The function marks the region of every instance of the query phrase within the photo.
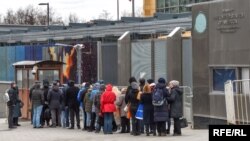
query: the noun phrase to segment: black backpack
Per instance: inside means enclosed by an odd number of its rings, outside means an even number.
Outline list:
[[[156,88],[158,89],[155,89],[154,93],[153,91],[152,102],[153,106],[161,106],[165,103],[165,99],[163,94],[163,92],[164,94],[163,89],[162,89]]]

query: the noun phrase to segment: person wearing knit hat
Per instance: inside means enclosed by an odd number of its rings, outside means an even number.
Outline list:
[[[158,81],[158,83],[166,84],[166,80],[163,78],[159,78]]]
[[[169,95],[169,93],[167,89],[166,88],[166,82],[164,78],[159,78],[154,90],[153,95],[153,101],[155,96],[157,99],[157,94],[159,94],[159,92],[162,96],[162,100],[164,101],[163,105],[160,106],[154,105],[154,120],[156,124],[157,130],[159,136],[166,136],[166,123],[169,119],[168,102],[167,100],[166,100]]]

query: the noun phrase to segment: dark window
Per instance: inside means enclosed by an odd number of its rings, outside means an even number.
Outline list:
[[[220,91],[224,91],[224,83],[228,80],[236,80],[236,70],[234,69],[213,69],[213,90]]]

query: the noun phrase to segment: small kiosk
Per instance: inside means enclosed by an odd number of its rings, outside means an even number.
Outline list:
[[[15,80],[19,89],[19,98],[23,101],[24,105],[22,109],[22,118],[26,119],[30,119],[31,115],[30,108],[31,110],[31,104],[29,98],[29,90],[33,85],[36,80],[41,81],[41,82],[45,79],[47,79],[50,83],[50,84],[55,80],[59,80],[62,84],[63,78],[63,64],[65,63],[58,61],[47,60],[45,61],[22,61],[14,63],[13,65],[15,68]]]

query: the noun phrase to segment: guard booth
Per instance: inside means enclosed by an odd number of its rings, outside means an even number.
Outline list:
[[[63,64],[65,63],[58,61],[47,60],[45,61],[22,61],[14,63],[13,65],[15,68],[15,80],[19,89],[19,98],[23,101],[24,105],[22,109],[21,108],[22,114],[22,118],[26,119],[30,119],[31,115],[31,105],[29,97],[29,90],[33,85],[36,80],[41,81],[41,82],[45,79],[49,80],[50,84],[55,80],[59,80],[62,84],[63,78]]]

